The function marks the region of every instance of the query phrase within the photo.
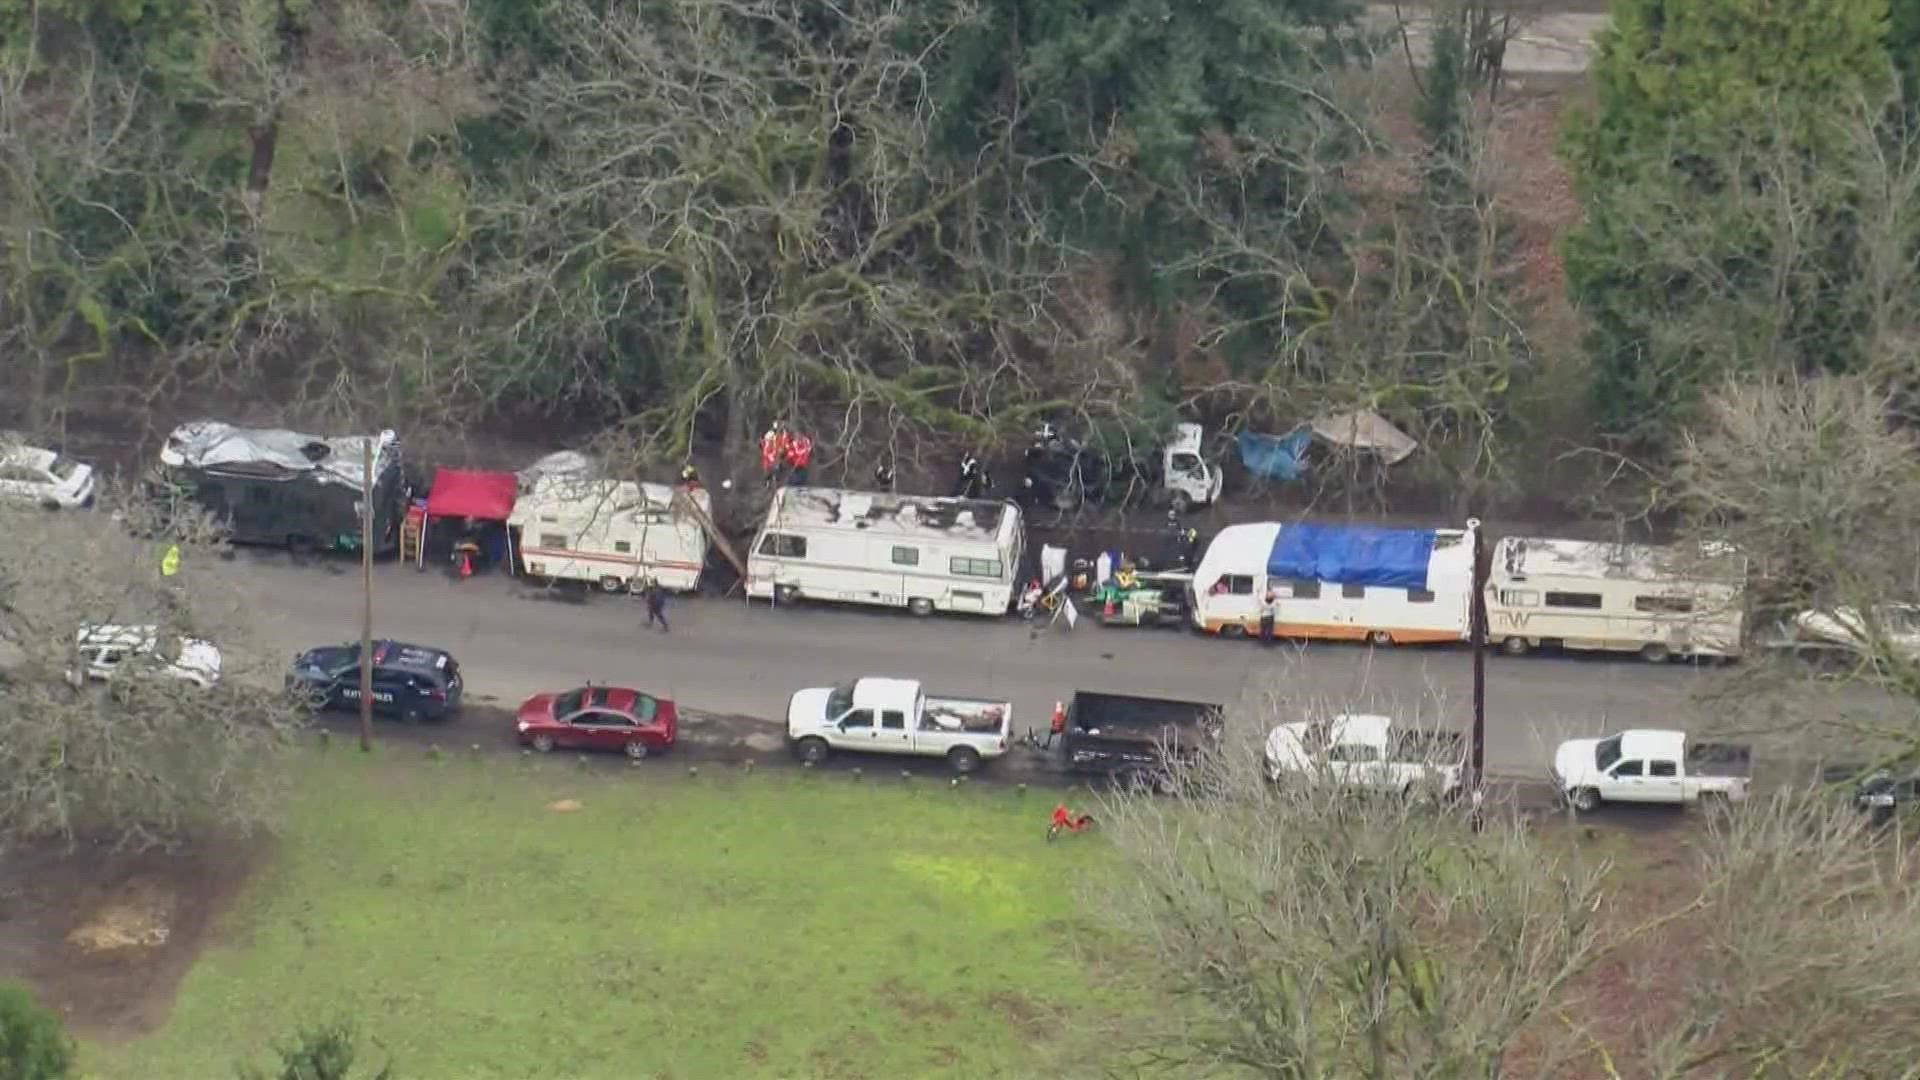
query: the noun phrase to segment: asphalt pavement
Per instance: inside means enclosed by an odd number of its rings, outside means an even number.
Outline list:
[[[671,634],[645,628],[645,608],[635,599],[607,594],[568,599],[495,575],[459,581],[389,562],[375,567],[375,634],[450,650],[462,664],[471,703],[509,706],[534,693],[594,682],[636,686],[675,699],[683,709],[762,721],[769,746],[777,739],[791,692],[867,674],[921,678],[932,691],[1008,698],[1014,704],[1016,729],[1044,728],[1053,704],[1080,688],[1201,700],[1270,710],[1278,722],[1306,709],[1369,710],[1465,728],[1471,713],[1471,653],[1463,647],[1374,648],[1340,643],[1269,647],[1166,629],[1108,629],[1084,619],[1076,630],[1031,627],[1014,618],[914,617],[904,612],[804,605],[780,609],[739,599],[677,598],[668,605]],[[1559,739],[1631,726],[1703,728],[1715,720],[1699,701],[1725,675],[1713,668],[1591,657],[1487,656],[1488,773],[1515,779],[1540,777]],[[230,560],[189,569],[230,583],[253,611],[262,639],[239,644],[280,663],[306,647],[358,638],[362,595],[357,564],[327,560],[296,563],[283,555],[248,551]]]

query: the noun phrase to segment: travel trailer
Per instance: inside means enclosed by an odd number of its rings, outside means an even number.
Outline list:
[[[215,421],[199,421],[176,427],[161,450],[158,470],[148,480],[148,494],[165,507],[178,506],[181,500],[192,500],[228,528],[232,542],[329,550],[358,550],[362,536],[361,507],[369,449],[372,457],[374,550],[388,550],[396,544],[405,486],[398,437],[390,430],[376,436],[318,437],[285,430],[241,428]]]
[[[1494,551],[1488,585],[1488,641],[1513,656],[1547,644],[1569,649],[1636,653],[1655,663],[1676,656],[1739,657],[1744,635],[1745,559],[1725,545],[1655,547],[1552,539],[1511,537],[1500,540]]]
[[[792,486],[778,490],[747,560],[747,595],[786,604],[802,599],[904,607],[921,616],[940,611],[1001,616],[1012,606],[1024,539],[1020,512],[1013,503],[979,499],[939,498]]]
[[[608,592],[637,591],[650,579],[669,591],[691,592],[698,588],[710,541],[696,516],[675,500],[675,490],[665,485],[551,474],[539,476],[515,504],[507,526],[517,534],[516,546],[528,576],[551,580],[593,583]],[[700,513],[711,517],[707,491],[695,488],[683,493]]]
[[[1191,622],[1201,631],[1226,637],[1257,633],[1263,598],[1270,590],[1276,599],[1276,637],[1367,641],[1380,645],[1463,641],[1467,638],[1473,577],[1473,533],[1479,522],[1470,520],[1466,529],[1414,530],[1308,524],[1265,523],[1233,525],[1221,530],[1209,545],[1194,574]]]

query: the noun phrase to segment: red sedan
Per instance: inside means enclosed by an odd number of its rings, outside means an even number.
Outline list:
[[[518,742],[543,753],[557,748],[622,750],[634,760],[671,747],[677,737],[677,712],[673,701],[618,687],[591,686],[557,694],[539,694],[529,699],[519,708],[516,727]]]

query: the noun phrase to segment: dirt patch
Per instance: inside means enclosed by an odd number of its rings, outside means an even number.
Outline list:
[[[548,804],[546,808],[549,812],[562,813],[576,813],[583,809],[582,803],[573,799],[561,799]]]
[[[264,854],[264,844],[163,853],[117,854],[95,847],[34,846],[0,854],[0,977],[26,982],[45,1005],[60,1010],[73,1030],[95,1040],[118,1041],[148,1033],[166,1021],[178,983],[206,945],[211,927],[230,906]]]
[[[84,922],[68,933],[66,942],[84,952],[93,953],[130,949],[154,949],[164,946],[169,938],[178,898],[166,885],[154,880],[136,878],[125,882],[117,895],[109,898]]]

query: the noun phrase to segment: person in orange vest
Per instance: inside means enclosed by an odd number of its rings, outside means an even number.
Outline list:
[[[796,486],[805,486],[813,448],[812,440],[804,434],[796,433],[789,440],[786,449],[786,459],[790,469],[789,483]]]
[[[1057,701],[1050,718],[1049,732],[1042,748],[1050,748],[1056,738],[1062,738],[1064,734],[1066,715],[1063,702]]]
[[[789,437],[784,420],[776,419],[761,439],[760,454],[760,463],[769,486],[776,484],[789,456]]]

